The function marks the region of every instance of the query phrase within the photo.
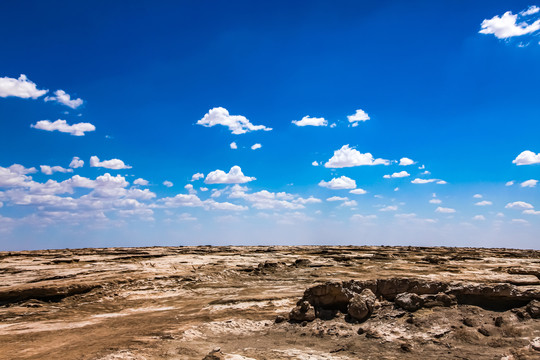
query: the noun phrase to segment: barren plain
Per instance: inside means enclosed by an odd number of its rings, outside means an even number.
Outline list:
[[[125,359],[320,359],[536,359],[540,359],[540,251],[505,249],[329,246],[221,247],[194,247],[111,248],[0,252],[0,359],[75,359],[102,360]]]

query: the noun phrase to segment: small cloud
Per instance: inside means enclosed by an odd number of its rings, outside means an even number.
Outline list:
[[[356,188],[356,181],[345,176],[342,176],[338,178],[334,178],[328,182],[324,181],[320,181],[318,185],[322,187],[324,187],[335,190],[342,189],[352,189]]]
[[[293,120],[292,123],[296,125],[301,127],[306,126],[327,126],[328,122],[323,118],[319,118],[307,116],[304,116],[301,120],[297,121],[298,120]]]
[[[394,205],[390,205],[382,208],[378,210],[382,212],[393,211],[397,211],[398,207]]]
[[[521,201],[515,201],[517,202],[512,202],[507,204],[505,207],[505,208],[521,210],[533,209],[535,207],[529,203]]]
[[[486,34],[492,34],[499,39],[505,39],[513,37],[520,36],[536,32],[540,29],[540,20],[537,20],[529,24],[524,21],[517,23],[518,14],[513,15],[511,11],[507,11],[501,16],[495,16],[492,18],[483,20],[479,33]],[[524,12],[530,11],[528,9]]]
[[[312,166],[319,166],[319,163],[317,161],[313,161],[312,164]]]
[[[509,181],[505,183],[505,186],[508,186],[506,187],[514,185],[515,182],[513,181]]]
[[[230,148],[233,149],[237,149],[237,145],[236,142],[232,142],[231,144],[230,142]]]
[[[43,120],[39,121],[35,124],[32,124],[31,127],[37,129],[48,131],[57,131],[70,134],[74,136],[84,136],[86,132],[90,132],[96,129],[94,125],[90,123],[78,123],[71,125],[67,124],[67,121],[59,119],[51,123],[49,120]]]
[[[351,190],[350,189],[349,193],[360,195],[368,193],[367,192],[367,191],[363,189],[359,188]]]
[[[259,143],[257,143],[251,146],[251,148],[252,150],[256,150],[261,148],[263,146]]]
[[[72,100],[69,94],[62,90],[57,90],[55,93],[56,96],[49,96],[45,97],[44,101],[56,101],[73,109],[75,109],[79,107],[79,106],[83,104],[83,100],[79,98],[75,99]]]
[[[104,168],[117,170],[122,169],[131,169],[132,167],[128,165],[125,164],[122,160],[118,159],[114,159],[102,161],[96,156],[92,156],[90,159],[90,166],[93,167],[102,167]]]
[[[363,154],[354,148],[350,148],[348,144],[347,145],[343,145],[341,149],[335,151],[333,156],[324,166],[328,168],[339,168],[360,166],[369,165],[367,166],[376,165],[389,165],[391,161],[379,158],[377,159],[374,158],[371,153],[367,153]]]
[[[60,166],[51,166],[53,167],[46,165],[40,165],[40,168],[42,173],[47,175],[51,175],[56,172],[66,173],[71,172],[73,172],[73,169],[67,169]]]
[[[477,206],[489,206],[493,204],[491,201],[483,200],[485,201],[481,201],[474,204]]]
[[[484,216],[482,215],[476,215],[471,219],[478,221],[484,221],[486,220]]]
[[[204,178],[204,174],[202,173],[196,173],[192,175],[191,181],[196,181],[200,179]]]
[[[429,203],[434,204],[440,204],[443,202],[439,199],[434,198],[434,199],[429,200]]]
[[[139,178],[137,179],[133,182],[135,185],[146,186],[150,183],[146,180],[142,178]]]
[[[534,209],[527,209],[529,210],[525,210],[521,213],[525,214],[532,215],[540,215],[540,211],[532,210]]]
[[[435,212],[442,213],[447,213],[447,214],[451,213],[455,213],[456,211],[456,210],[452,208],[438,207],[437,207],[435,211]]]
[[[252,181],[257,179],[255,177],[251,177],[245,176],[242,172],[241,168],[238,166],[233,166],[228,173],[218,169],[209,173],[206,178],[204,182],[208,184],[233,184],[244,183]]]
[[[237,135],[246,133],[250,131],[256,131],[261,130],[268,131],[273,130],[263,125],[253,125],[246,117],[239,115],[230,115],[227,109],[220,107],[215,107],[217,108],[210,109],[208,113],[201,119],[197,121],[197,124],[206,127],[212,127],[218,125],[227,126],[232,133]]]
[[[394,189],[395,192],[399,191],[399,187],[397,187],[395,188]]]
[[[538,182],[538,180],[532,179],[525,181],[520,184],[521,187],[535,187]]]
[[[520,12],[519,14],[523,16],[527,16],[535,14],[539,12],[540,10],[540,9],[538,6],[534,5],[530,6],[529,7],[529,8]]]
[[[476,198],[479,199],[483,197],[481,194],[476,194],[472,196],[474,197],[472,198]]]
[[[388,179],[391,178],[401,178],[410,176],[410,174],[409,173],[405,171],[400,171],[402,172],[396,172],[390,175],[384,175],[383,177]]]
[[[415,164],[415,163],[412,159],[405,157],[404,157],[400,159],[399,164],[401,166],[407,166]]]
[[[369,115],[364,111],[361,109],[357,109],[359,110],[356,110],[355,114],[347,116],[347,117],[350,124],[351,122],[353,127],[357,126],[359,122],[364,122],[370,119]]]
[[[73,158],[69,165],[70,168],[79,168],[84,166],[84,161],[82,160],[78,157],[73,157]]]
[[[170,188],[170,186],[171,188],[174,184],[170,181],[167,180],[163,182],[163,185]]]
[[[331,197],[326,199],[326,201],[330,202],[341,201],[347,201],[350,199],[346,197],[333,196]]]

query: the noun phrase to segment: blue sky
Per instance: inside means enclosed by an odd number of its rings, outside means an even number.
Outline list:
[[[540,90],[540,3],[517,1],[368,1],[224,2],[132,1],[129,6],[104,1],[0,3],[2,46],[0,66],[0,249],[199,244],[373,244],[482,246],[539,248],[540,218]]]

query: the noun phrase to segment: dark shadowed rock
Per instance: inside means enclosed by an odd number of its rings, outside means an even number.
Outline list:
[[[306,301],[303,301],[291,311],[289,315],[289,319],[296,322],[311,321],[315,320],[315,310],[313,306]]]
[[[530,316],[535,319],[540,318],[540,301],[536,300],[532,300],[527,306],[526,309]]]

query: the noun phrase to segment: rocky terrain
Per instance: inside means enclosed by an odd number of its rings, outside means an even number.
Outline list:
[[[0,359],[231,359],[414,359],[423,358],[458,359],[540,359],[540,251],[500,249],[394,247],[281,247],[169,247],[90,249],[0,252]]]

